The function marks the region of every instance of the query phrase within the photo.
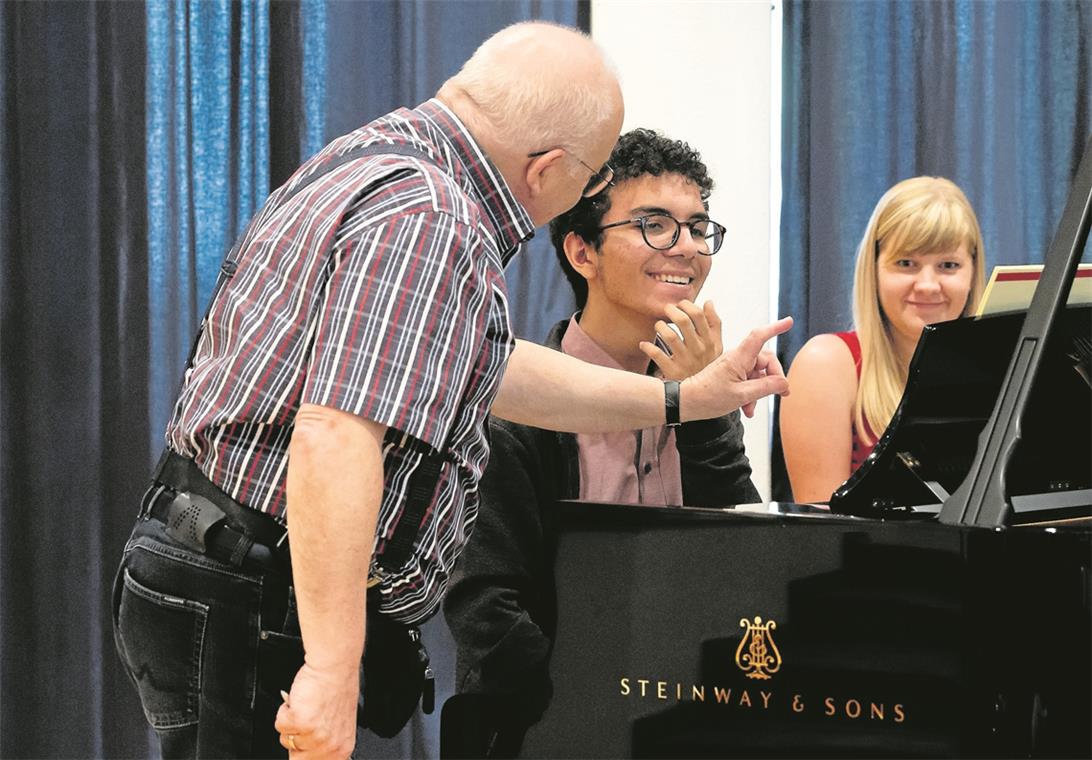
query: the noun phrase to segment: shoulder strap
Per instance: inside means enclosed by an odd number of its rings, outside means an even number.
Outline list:
[[[328,160],[297,184],[280,202],[285,202],[318,179],[335,170],[364,156],[377,155],[398,155],[417,158],[423,161],[434,164],[435,160],[424,151],[405,144],[373,143],[352,149],[341,155]]]
[[[862,363],[862,357],[859,337],[855,331],[848,332],[839,332],[834,334],[846,344],[851,353],[852,358],[854,362],[858,379],[860,378]]]
[[[402,568],[411,557],[413,547],[428,507],[439,484],[439,478],[443,460],[442,452],[429,449],[422,455],[421,461],[411,477],[407,486],[406,504],[377,562],[385,571],[393,573]]]

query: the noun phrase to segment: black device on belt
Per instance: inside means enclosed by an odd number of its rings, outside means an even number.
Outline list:
[[[291,567],[288,551],[287,528],[271,516],[241,505],[218,488],[206,477],[192,460],[167,449],[155,470],[146,508],[149,516],[163,523],[169,536],[194,550],[238,567],[249,565],[290,574]]]

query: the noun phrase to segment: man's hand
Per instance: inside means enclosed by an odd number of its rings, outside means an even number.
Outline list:
[[[711,301],[706,301],[701,308],[689,300],[684,300],[675,305],[668,305],[665,310],[666,315],[679,330],[675,331],[663,320],[657,322],[655,328],[660,339],[669,350],[670,355],[652,342],[643,341],[639,344],[640,349],[659,367],[664,378],[668,380],[682,380],[702,370],[724,352],[721,331],[722,324]]]
[[[359,684],[359,662],[334,671],[324,672],[305,663],[294,679],[291,694],[285,694],[285,700],[278,712],[274,727],[281,734],[280,743],[290,751],[290,758],[334,758],[341,760],[350,756],[354,748],[356,735],[356,712]]]
[[[763,348],[766,342],[791,328],[793,321],[791,317],[786,317],[771,324],[752,330],[735,348],[725,352],[703,370],[683,381],[681,387],[680,412],[684,421],[718,416],[718,410],[740,408],[747,417],[753,416],[756,400],[772,394],[788,395],[789,389],[783,370],[775,354]]]

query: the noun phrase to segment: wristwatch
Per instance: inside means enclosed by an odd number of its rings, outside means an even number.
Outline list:
[[[673,380],[664,380],[665,406],[665,413],[666,425],[669,427],[676,427],[680,425],[680,382]]]

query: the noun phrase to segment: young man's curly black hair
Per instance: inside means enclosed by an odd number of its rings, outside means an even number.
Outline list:
[[[692,182],[698,187],[703,204],[707,201],[714,184],[699,153],[684,142],[667,138],[649,129],[638,128],[621,135],[608,161],[614,172],[614,185],[645,175],[679,174]],[[598,249],[602,241],[602,232],[598,231],[604,216],[611,208],[612,186],[590,198],[582,198],[572,209],[556,218],[550,225],[550,238],[562,268],[575,294],[578,307],[582,309],[586,303],[588,290],[586,280],[572,268],[564,253],[563,242],[568,232],[573,232]]]

